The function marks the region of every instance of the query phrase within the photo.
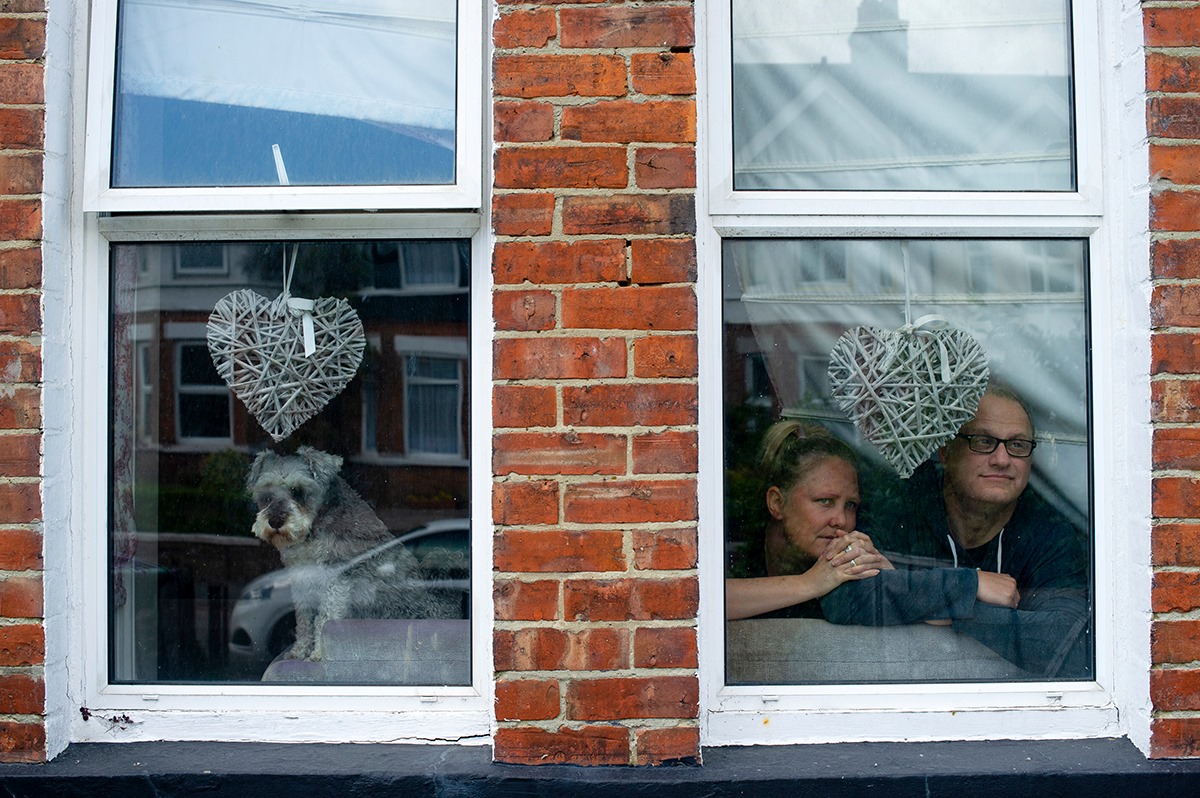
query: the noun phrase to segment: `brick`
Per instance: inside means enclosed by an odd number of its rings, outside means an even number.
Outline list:
[[[41,425],[41,392],[35,388],[15,388],[9,387],[0,391],[0,429],[38,429]],[[0,296],[0,329],[3,329],[5,321],[12,317],[6,318],[4,311],[6,306],[5,300],[13,297]]]
[[[1200,524],[1192,523],[1164,523],[1152,527],[1153,565],[1200,566]]]
[[[1200,478],[1190,477],[1157,477],[1152,480],[1152,513],[1156,518],[1191,518],[1200,517]]]
[[[41,192],[42,180],[42,157],[38,155],[21,154],[0,156],[0,194],[7,195],[37,194]]]
[[[1169,669],[1171,670],[1155,669],[1150,672],[1150,686],[1152,702],[1156,711],[1177,711],[1200,710],[1200,670]]]
[[[646,530],[634,530],[633,537],[634,565],[638,570],[668,570],[691,569],[696,567],[698,556],[698,547],[697,534],[695,528],[680,528],[676,529]]]
[[[1194,374],[1200,371],[1200,333],[1159,333],[1151,335],[1151,374]]]
[[[41,714],[45,708],[45,694],[43,681],[21,674],[11,674],[0,674],[0,713],[14,715],[32,715]]]
[[[1176,621],[1156,621],[1151,623],[1151,651],[1153,664],[1171,663],[1184,663],[1200,660],[1200,620],[1178,620]]]
[[[687,577],[672,579],[572,579],[565,582],[563,588],[564,615],[567,620],[600,622],[607,621],[650,620],[694,620],[698,606],[698,590],[696,578]]]
[[[495,731],[493,753],[495,761],[508,764],[547,765],[568,763],[574,765],[628,765],[630,761],[629,731],[619,726],[605,726],[563,727],[553,731],[534,727],[500,728]]]
[[[695,627],[664,627],[662,628],[640,628],[635,631],[634,644],[634,668],[698,668],[698,653],[696,631]]]
[[[631,277],[634,282],[640,284],[686,282],[694,282],[697,274],[696,252],[694,239],[645,239],[633,241],[631,248]]]
[[[31,335],[40,331],[41,324],[39,296],[30,294],[20,294],[18,295],[0,295],[0,335],[25,336]]]
[[[1172,612],[1184,612],[1200,607],[1200,572],[1170,571],[1159,571],[1154,574],[1152,590],[1152,611],[1161,613]]]
[[[40,63],[0,63],[0,103],[19,105],[36,105],[44,103],[44,69]]]
[[[697,303],[694,289],[690,286],[606,286],[586,288],[566,288],[562,295],[562,327],[569,329],[665,330],[670,331],[695,330],[697,325]]]
[[[1151,317],[1153,325],[1163,327],[1200,327],[1200,284],[1167,284],[1155,286],[1151,302]]]
[[[41,379],[41,348],[39,342],[23,340],[0,340],[0,378],[7,383],[38,383]]]
[[[39,247],[25,247],[27,248],[0,250],[0,289],[21,290],[41,287],[41,253]],[[40,190],[40,177],[37,191]]]
[[[1200,381],[1186,380],[1166,380],[1151,382],[1152,420],[1157,422],[1182,423],[1200,421]]]
[[[493,474],[498,475],[513,473],[532,475],[554,475],[621,474],[625,472],[627,443],[625,436],[620,435],[584,433],[571,430],[564,433],[500,433],[493,436]]]
[[[39,485],[30,483],[16,483],[14,484],[0,484],[0,524],[27,524],[34,523],[40,520],[41,501]]]
[[[553,329],[557,323],[557,300],[553,293],[543,290],[535,291],[493,291],[493,319],[497,330],[512,331],[532,331]]]
[[[1155,758],[1179,758],[1200,756],[1200,717],[1173,717],[1171,718],[1153,718],[1151,723],[1150,757]]]
[[[39,110],[20,108],[8,108],[0,107],[0,142],[3,142],[5,149],[27,149],[38,150],[42,149],[44,138],[43,113]],[[4,210],[2,214],[6,223],[5,230],[9,229],[6,222],[13,211]],[[23,235],[18,238],[28,240],[38,237],[31,235]]]
[[[41,762],[46,760],[46,742],[44,726],[40,723],[27,723],[12,721],[0,721],[0,762]]]
[[[0,667],[25,667],[43,665],[45,660],[44,645],[44,632],[41,624],[13,624],[0,627]]]
[[[1153,459],[1153,467],[1157,469],[1178,470],[1200,470],[1200,428],[1163,428],[1154,431]]]
[[[9,576],[0,580],[0,617],[11,618],[41,618],[43,613],[43,604],[42,581],[40,576]]]
[[[696,336],[671,336],[646,337],[635,340],[633,353],[634,375],[643,378],[681,378],[696,377],[698,373],[698,345]]]
[[[1194,230],[1196,226],[1197,213],[1200,212],[1200,194],[1189,192],[1167,190],[1151,196],[1151,229],[1166,231],[1187,231]]]
[[[0,18],[0,60],[33,60],[41,58],[45,53],[45,20],[23,18]],[[43,5],[38,11],[46,10]]]
[[[696,143],[696,108],[693,100],[652,100],[648,101],[610,100],[563,108],[560,130],[562,139],[589,142],[635,143]]]
[[[536,621],[553,620],[558,618],[559,594],[559,582],[554,580],[523,581],[509,579],[496,581],[493,586],[493,597],[496,620],[507,621]]]
[[[609,678],[573,681],[568,684],[565,699],[565,714],[568,719],[590,721],[641,718],[692,718],[698,715],[698,680],[692,676],[657,676],[644,678]]]
[[[1200,105],[1192,99],[1168,95],[1159,97],[1150,97],[1147,101],[1148,134],[1152,137],[1190,139],[1200,138]]]
[[[552,284],[608,282],[624,279],[626,275],[625,241],[613,239],[575,242],[501,242],[496,245],[493,258],[493,279],[500,285],[528,282],[536,284]]]
[[[42,552],[43,544],[42,535],[37,531],[29,529],[0,529],[0,570],[11,571],[40,570],[43,566]]]
[[[613,195],[609,196],[564,196],[562,209],[563,231],[569,235],[659,235],[694,234],[696,225],[694,197],[677,195]]]
[[[1159,279],[1200,279],[1200,237],[1189,239],[1169,239],[1155,240],[1151,242],[1151,255],[1152,277]],[[1195,157],[1200,160],[1200,147]],[[1196,179],[1200,182],[1200,172]]]
[[[694,58],[691,53],[663,52],[657,53],[635,53],[631,55],[630,70],[632,88],[639,93],[649,95],[695,95],[696,79]]]
[[[561,47],[568,48],[690,47],[696,43],[691,6],[639,7],[618,6],[598,8],[564,8],[559,12],[561,28],[559,39]]]
[[[1150,174],[1152,180],[1161,180],[1183,185],[1200,182],[1200,169],[1194,161],[1200,156],[1200,147],[1186,144],[1173,144],[1169,146],[1162,144],[1150,144]]]
[[[698,404],[697,389],[694,384],[666,383],[636,383],[632,384],[606,384],[563,388],[563,420],[569,426],[648,426],[693,425],[698,421]]]
[[[1200,61],[1192,57],[1154,52],[1147,52],[1146,57],[1146,83],[1147,91],[1178,92],[1195,92],[1200,85]]]
[[[557,417],[557,401],[554,386],[500,385],[493,388],[493,425],[498,428],[513,427],[523,428],[555,425]]]
[[[495,186],[505,188],[625,188],[628,184],[628,169],[626,151],[622,147],[568,146],[503,147],[494,154]]]
[[[497,671],[608,671],[628,668],[630,663],[630,632],[626,629],[600,627],[575,631],[542,627],[527,627],[515,631],[501,630],[494,635]]]
[[[520,236],[542,236],[552,233],[555,202],[555,196],[547,194],[498,194],[493,197],[492,220],[493,230],[497,235]]]
[[[569,55],[525,55],[497,56],[493,62],[494,78],[493,89],[496,96],[529,99],[544,97],[619,97],[627,94],[625,59],[617,55]]]
[[[1144,24],[1145,44],[1149,47],[1165,47],[1194,46],[1200,39],[1200,20],[1193,7],[1178,7],[1174,8],[1144,8]]]
[[[639,148],[635,155],[635,180],[639,188],[648,189],[694,188],[696,184],[696,160],[694,148]]]
[[[557,34],[557,22],[553,9],[537,8],[502,13],[493,25],[493,41],[496,49],[508,49],[524,47],[537,48],[545,47],[548,41]]]
[[[39,475],[41,463],[40,450],[41,436],[36,434],[28,435],[11,435],[0,437],[0,475],[7,477],[31,477]]]
[[[41,239],[41,203],[36,200],[16,199],[0,200],[0,240],[9,241],[35,241]],[[5,132],[3,124],[3,110],[0,110],[0,141],[4,141]]]
[[[46,11],[46,0],[0,0],[0,13],[11,14],[44,14]]]
[[[564,519],[570,523],[669,523],[696,520],[696,483],[692,480],[672,480],[648,481],[618,481],[569,484],[564,495]]]
[[[528,525],[551,524],[558,522],[558,483],[550,480],[537,480],[526,482],[498,482],[493,485],[493,522],[502,525]]]
[[[698,765],[700,754],[699,728],[689,726],[673,726],[669,728],[651,728],[637,729],[635,733],[636,745],[636,764],[640,766],[653,766],[675,764]]]
[[[698,469],[698,437],[696,432],[668,432],[650,433],[632,437],[632,472],[639,474],[695,473]]]
[[[626,372],[626,342],[620,338],[567,337],[561,338],[541,337],[535,338],[501,339],[494,342],[494,377],[501,380],[544,379],[596,379],[624,377]]]
[[[554,134],[554,108],[546,103],[534,102],[496,102],[493,109],[494,131],[496,140],[500,142],[538,142],[550,140]]]
[[[496,719],[500,721],[531,720],[544,720],[556,718],[560,715],[561,707],[559,685],[556,680],[500,680],[495,685],[495,703]]]
[[[626,568],[622,532],[594,530],[582,531],[551,530],[541,531],[514,530],[502,530],[495,535],[493,567],[501,572],[559,572],[622,571]]]

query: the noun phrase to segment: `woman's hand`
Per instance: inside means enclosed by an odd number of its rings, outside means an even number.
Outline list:
[[[830,542],[827,547],[822,559],[829,561],[834,568],[850,565],[847,573],[852,575],[863,574],[871,570],[895,570],[888,559],[878,552],[870,538],[863,533],[856,531],[847,534]]]

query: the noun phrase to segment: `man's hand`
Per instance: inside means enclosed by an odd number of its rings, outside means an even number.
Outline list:
[[[1016,608],[1020,600],[1020,595],[1014,578],[1006,574],[978,571],[978,579],[977,600],[985,603],[1012,608]]]

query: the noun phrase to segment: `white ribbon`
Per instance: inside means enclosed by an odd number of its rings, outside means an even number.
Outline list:
[[[935,314],[929,314],[918,318],[914,323],[904,325],[900,330],[900,333],[922,335],[932,337],[934,332],[949,329],[951,325],[945,318]],[[939,347],[941,370],[941,379],[944,384],[949,384],[952,378],[950,368],[949,357],[944,340],[938,336],[934,338]]]
[[[287,297],[287,304],[288,310],[292,315],[301,317],[304,348],[304,356],[309,357],[316,351],[314,323],[312,313],[315,307],[315,300]]]

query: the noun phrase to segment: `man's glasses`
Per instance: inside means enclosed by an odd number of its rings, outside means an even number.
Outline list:
[[[1011,439],[1000,439],[989,435],[968,434],[958,433],[956,437],[966,439],[969,450],[982,454],[989,454],[995,451],[1000,444],[1004,444],[1006,450],[1009,455],[1016,458],[1026,458],[1030,457],[1037,444],[1032,440],[1015,438]]]

